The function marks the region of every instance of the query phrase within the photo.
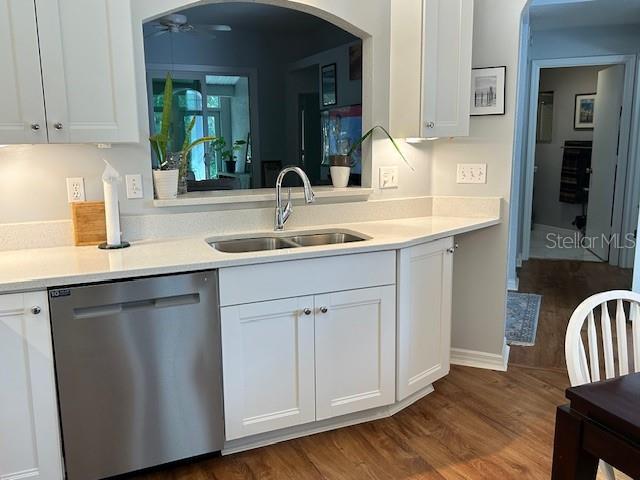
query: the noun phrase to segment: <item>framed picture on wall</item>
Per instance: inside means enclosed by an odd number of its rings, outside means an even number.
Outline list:
[[[505,115],[505,109],[506,65],[501,67],[478,68],[472,69],[472,84],[471,107],[470,114],[473,116],[496,115]]]
[[[337,104],[337,72],[336,63],[322,66],[321,71],[322,105],[325,107],[332,106]]]
[[[574,130],[593,130],[594,126],[594,113],[596,93],[592,93],[588,94],[576,94],[575,111]]]

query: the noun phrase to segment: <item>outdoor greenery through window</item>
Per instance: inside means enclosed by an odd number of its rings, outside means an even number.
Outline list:
[[[250,188],[250,175],[244,173],[250,160],[250,123],[249,100],[249,81],[247,77],[224,75],[209,75],[197,72],[172,72],[173,90],[170,141],[169,149],[176,151],[184,144],[186,135],[189,143],[206,136],[213,136],[224,140],[218,144],[207,143],[195,146],[189,154],[188,179],[198,181],[210,180],[212,181],[223,180],[237,188]],[[149,72],[153,95],[152,100],[153,110],[152,126],[155,134],[161,130],[163,106],[163,96],[167,71]],[[234,165],[229,164],[228,150],[236,141],[244,144],[232,152],[236,158]],[[193,121],[193,128],[189,129]]]

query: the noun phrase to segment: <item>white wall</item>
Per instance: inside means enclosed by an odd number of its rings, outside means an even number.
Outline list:
[[[513,155],[516,87],[518,64],[521,15],[526,0],[475,0],[473,67],[507,66],[506,91],[506,116],[471,117],[470,138],[438,141],[435,146],[432,190],[435,195],[497,196],[504,197],[502,212],[505,222],[496,227],[457,237],[460,247],[454,259],[454,291],[452,347],[497,354],[502,352],[504,336],[509,204]],[[487,185],[456,185],[456,165],[462,163],[487,163]]]
[[[144,141],[139,144],[114,146],[111,150],[99,151],[93,146],[23,146],[0,149],[0,223],[65,219],[70,217],[65,190],[65,177],[84,176],[87,186],[87,198],[91,200],[101,199],[100,176],[103,170],[102,157],[107,158],[122,173],[142,173],[145,197],[141,200],[128,200],[121,194],[122,214],[130,215],[201,210],[213,210],[217,208],[155,209],[152,204],[153,195],[149,145]],[[365,125],[381,124],[388,125],[389,114],[390,0],[266,0],[265,3],[296,8],[320,16],[357,35],[364,38],[363,53],[365,64],[363,73],[364,87]],[[397,198],[430,194],[431,149],[428,145],[417,148],[405,146],[409,158],[417,171],[411,172],[397,156],[390,145],[383,140],[374,140],[371,164],[365,165],[364,181],[378,187],[378,167],[385,165],[399,165],[400,188],[393,190],[376,191],[372,198]],[[146,138],[149,132],[146,92],[142,23],[170,11],[180,10],[199,3],[193,0],[132,0],[138,99],[141,138]]]
[[[541,71],[540,92],[554,92],[552,143],[538,143],[536,147],[536,161],[537,171],[535,175],[533,212],[535,223],[572,230],[576,228],[571,224],[577,215],[582,215],[582,205],[563,203],[559,199],[563,154],[562,147],[565,141],[591,141],[593,137],[593,130],[574,130],[575,95],[597,92],[598,72],[607,67],[599,66],[597,67],[582,67],[545,69]]]

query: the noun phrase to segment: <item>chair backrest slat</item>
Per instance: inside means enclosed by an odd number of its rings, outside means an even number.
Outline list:
[[[604,360],[604,376],[608,379],[620,375],[626,375],[632,368],[640,374],[640,294],[628,291],[611,291],[594,295],[580,304],[572,315],[568,325],[565,343],[565,350],[568,372],[573,387],[602,379],[601,365]],[[632,349],[629,345],[629,327],[625,310],[625,304],[629,304],[629,319],[631,323]],[[611,318],[607,302],[615,302],[615,319]],[[600,309],[600,327],[598,329],[595,310]],[[614,346],[612,320],[615,321],[615,331],[616,341]],[[583,342],[583,330],[586,326],[586,338]],[[588,355],[584,344],[584,341],[588,341]],[[602,354],[598,349],[602,341]],[[601,332],[600,342],[598,338]]]
[[[601,320],[602,336],[605,365],[605,374],[607,379],[615,378],[615,368],[613,350],[613,342],[612,337],[611,322],[607,304],[606,301],[601,304]]]
[[[598,341],[593,310],[590,310],[588,316],[588,343],[590,355],[591,377],[591,381],[600,381],[600,366],[598,352]]]
[[[640,307],[637,303],[632,303],[630,310],[630,318],[632,322],[633,351],[634,359],[634,367],[636,373],[640,373],[640,317],[639,319],[640,311]]]
[[[618,355],[618,363],[619,375],[627,375],[629,372],[629,366],[627,344],[627,333],[626,318],[624,310],[624,306],[622,300],[618,298],[616,306],[616,331]]]

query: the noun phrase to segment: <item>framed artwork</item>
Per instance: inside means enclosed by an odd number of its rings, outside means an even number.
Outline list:
[[[472,83],[471,106],[470,114],[473,116],[496,115],[505,115],[506,70],[506,66],[500,67],[478,68],[472,69]]]
[[[362,44],[357,44],[349,47],[349,77],[350,81],[356,81],[362,79]]]
[[[589,94],[577,94],[575,102],[574,127],[575,130],[593,130],[594,126],[594,113],[596,93],[591,93]]]
[[[335,62],[334,64],[325,65],[321,69],[321,88],[322,90],[321,94],[323,107],[333,106],[337,104],[337,70]]]

